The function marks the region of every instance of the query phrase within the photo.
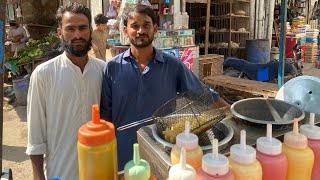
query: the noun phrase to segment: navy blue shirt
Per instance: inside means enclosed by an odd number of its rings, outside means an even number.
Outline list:
[[[149,61],[149,63],[142,72],[139,69],[136,62],[129,49],[123,53],[116,56],[108,63],[106,67],[102,85],[101,106],[101,118],[111,118],[116,128],[146,118],[151,117],[155,110],[169,100],[175,97],[179,93],[195,90],[203,87],[203,84],[199,80],[180,60],[173,56],[164,53],[154,48],[155,55],[154,58]],[[132,152],[133,144],[137,142],[136,132],[141,126],[132,128],[121,131],[116,131],[116,135],[118,144],[118,158],[119,170],[123,170],[125,163],[131,160],[133,155]],[[218,93],[214,93],[213,99],[216,101],[219,97]]]

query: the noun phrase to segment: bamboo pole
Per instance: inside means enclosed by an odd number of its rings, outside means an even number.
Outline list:
[[[250,36],[251,37],[249,38],[254,39],[255,35],[255,0],[251,0],[250,3],[250,33],[251,31]]]
[[[205,34],[205,55],[208,55],[208,51],[209,39],[209,34],[210,18],[210,14],[211,0],[207,0],[207,4],[206,19]]]
[[[271,49],[272,41],[272,30],[273,28],[274,14],[275,0],[269,0],[269,13],[267,29],[267,37],[269,40],[270,47]]]

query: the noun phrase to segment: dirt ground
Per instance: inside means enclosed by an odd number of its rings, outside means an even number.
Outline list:
[[[3,168],[11,168],[13,172],[13,178],[16,180],[32,180],[32,167],[29,158],[25,153],[27,140],[27,134],[26,111],[26,106],[20,106],[14,107],[9,105],[5,103],[4,106],[4,111],[3,134],[3,160],[2,164]]]
[[[3,168],[11,168],[13,172],[13,178],[16,180],[32,180],[32,170],[31,163],[28,156],[25,154],[27,139],[27,134],[26,111],[26,106],[20,106],[14,107],[4,102],[4,108],[3,141]],[[320,69],[314,69],[312,64],[305,64],[304,71],[304,75],[311,75],[315,76],[320,77]]]

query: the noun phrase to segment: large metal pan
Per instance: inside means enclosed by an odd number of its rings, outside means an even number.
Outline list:
[[[305,115],[304,111],[303,111],[298,107],[294,105],[280,100],[261,98],[250,98],[235,102],[231,107],[231,112],[236,119],[240,119],[249,124],[259,126],[264,126],[269,123],[274,125],[275,129],[283,127],[292,123],[294,119],[298,119],[298,121],[304,119]],[[275,119],[274,110],[282,119]]]

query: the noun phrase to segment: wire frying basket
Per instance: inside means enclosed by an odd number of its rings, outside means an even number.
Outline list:
[[[213,135],[208,136],[206,132],[216,124],[226,117],[227,108],[220,109],[216,109],[213,107],[214,101],[211,91],[207,87],[197,91],[191,91],[183,93],[172,99],[156,110],[153,116],[155,122],[157,133],[161,138],[169,142],[174,144],[175,142],[176,135],[184,131],[185,125],[185,121],[190,121],[191,132],[199,136],[199,142],[205,141],[210,143],[210,139],[212,139]]]

